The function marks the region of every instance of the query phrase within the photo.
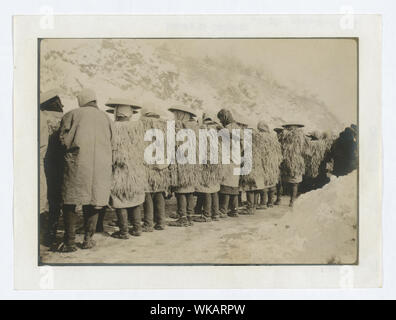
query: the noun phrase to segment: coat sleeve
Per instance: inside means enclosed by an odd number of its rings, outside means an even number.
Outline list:
[[[73,124],[73,115],[72,113],[68,113],[63,116],[63,117],[61,121],[59,135],[60,141],[63,146],[67,149],[71,148],[72,137],[70,137],[70,132],[72,128]]]

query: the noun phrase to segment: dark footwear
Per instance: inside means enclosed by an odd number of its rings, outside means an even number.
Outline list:
[[[229,215],[227,216],[232,217],[239,217],[239,214],[236,212],[231,212],[227,214]]]
[[[293,207],[294,206],[294,202],[292,200],[291,202],[290,200],[289,207]]]
[[[275,205],[280,205],[281,200],[279,199],[278,198],[274,204]]]
[[[189,226],[189,222],[186,217],[182,217],[176,220],[177,221],[172,221],[168,223],[169,226],[184,227],[185,227]]]
[[[129,239],[129,235],[127,234],[121,233],[120,231],[116,231],[118,232],[113,232],[115,233],[111,234],[111,237],[118,239],[122,239],[125,240]]]
[[[266,206],[269,208],[271,208],[275,206],[271,203]]]
[[[169,216],[169,218],[175,219],[179,219],[181,217],[176,213],[171,213]]]
[[[193,226],[194,222],[193,224],[193,218],[191,217],[187,217],[187,220],[188,226]]]
[[[96,242],[94,240],[90,239],[91,240],[85,240],[82,244],[82,249],[90,249],[96,246]]]
[[[165,227],[161,225],[156,225],[155,224],[154,229],[159,231],[164,230],[165,230]]]
[[[74,245],[69,245],[61,244],[57,249],[57,251],[63,253],[67,253],[74,252],[78,250],[76,246]]]
[[[213,215],[211,219],[213,220],[211,221],[219,221],[220,220],[218,215],[214,216]]]
[[[221,219],[224,219],[228,217],[227,214],[222,213],[224,214],[220,213],[219,216]]]
[[[146,225],[143,225],[142,228],[142,232],[153,232],[154,229],[152,229],[154,228]]]
[[[245,209],[239,211],[239,214],[242,215],[247,216],[253,214],[252,211],[252,209],[245,208]],[[229,213],[228,215],[231,217],[231,216]]]
[[[207,217],[203,215],[202,215],[198,217],[194,217],[191,219],[195,222],[210,222],[212,219],[209,217]]]
[[[134,227],[133,227],[130,233],[132,234],[130,235],[137,236],[141,236],[141,229]]]

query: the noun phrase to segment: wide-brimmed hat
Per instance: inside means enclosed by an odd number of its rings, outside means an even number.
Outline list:
[[[202,119],[203,123],[208,124],[219,124],[219,123],[214,115],[208,114],[209,113],[204,113],[202,117]]]
[[[105,105],[111,108],[114,108],[119,105],[125,105],[130,106],[134,109],[137,110],[143,108],[140,106],[136,105],[136,103],[131,100],[127,98],[109,98]]]
[[[50,90],[40,94],[40,104],[42,104],[56,97],[60,98],[59,97],[59,91],[56,89],[52,89]]]
[[[194,117],[198,117],[197,116],[192,109],[191,109],[187,107],[179,106],[175,106],[168,109],[171,112],[184,112],[189,114]]]
[[[282,125],[282,127],[288,129],[302,128],[305,126],[302,124],[284,124],[286,125]]]

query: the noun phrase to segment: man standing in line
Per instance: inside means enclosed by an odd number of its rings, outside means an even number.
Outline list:
[[[133,227],[131,233],[135,236],[140,236],[142,231],[141,220],[141,206],[145,199],[145,188],[146,176],[143,161],[144,144],[143,139],[143,127],[140,122],[130,120],[142,107],[136,105],[128,99],[116,98],[108,101],[105,105],[114,109],[115,119],[113,135],[113,186],[111,192],[111,204],[116,210],[119,231],[113,233],[112,237],[125,240],[129,238],[128,217],[130,218]]]
[[[62,190],[63,210],[65,229],[64,245],[60,250],[64,252],[72,252],[77,250],[75,243],[75,235],[76,205],[83,205],[85,237],[81,248],[86,249],[94,247],[95,243],[92,239],[96,227],[99,211],[109,203],[112,173],[112,123],[105,113],[98,109],[95,92],[90,89],[83,89],[77,96],[79,108],[66,113],[61,122],[60,133],[60,140],[65,149],[64,160],[64,170]]]
[[[44,161],[44,166],[47,185],[48,211],[49,211],[48,222],[48,226],[46,232],[46,241],[51,250],[56,250],[56,236],[59,218],[61,211],[61,193],[63,169],[63,150],[59,138],[59,132],[60,124],[63,114],[63,106],[57,90],[50,90],[40,95],[40,111],[45,115],[48,133],[48,146]]]
[[[220,191],[219,192],[221,196],[220,201],[220,217],[223,218],[227,216],[234,217],[238,217],[239,215],[238,211],[239,179],[240,179],[239,175],[233,175],[233,169],[239,167],[239,164],[235,164],[233,161],[228,165],[224,165],[225,171],[224,177],[220,187]],[[217,116],[224,128],[229,130],[230,134],[232,131],[232,129],[241,129],[241,127],[235,123],[231,111],[226,109],[222,109],[218,112]],[[229,213],[229,207],[232,207]]]

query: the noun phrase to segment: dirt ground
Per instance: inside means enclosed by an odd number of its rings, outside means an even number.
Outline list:
[[[42,264],[66,264],[70,263],[95,264],[233,264],[342,264],[355,263],[357,256],[357,230],[356,223],[357,215],[348,214],[346,219],[344,214],[338,214],[335,209],[331,217],[327,217],[325,213],[317,214],[314,209],[307,211],[304,205],[304,196],[297,200],[295,208],[288,207],[288,197],[283,197],[281,205],[264,210],[258,210],[254,216],[241,215],[235,219],[230,217],[217,221],[202,223],[196,223],[191,227],[183,228],[167,226],[166,230],[144,233],[139,237],[131,236],[129,240],[119,240],[99,234],[94,235],[98,246],[90,250],[79,250],[73,253],[63,253],[51,252],[44,245],[40,245],[40,255]],[[118,229],[107,224],[115,218],[114,212],[106,213],[105,230],[110,233]],[[167,201],[167,214],[175,211],[175,199]],[[77,242],[82,242],[82,235],[78,235]],[[59,230],[58,237],[62,238],[63,232]],[[310,197],[305,195],[306,203]],[[322,201],[327,202],[322,196]]]

